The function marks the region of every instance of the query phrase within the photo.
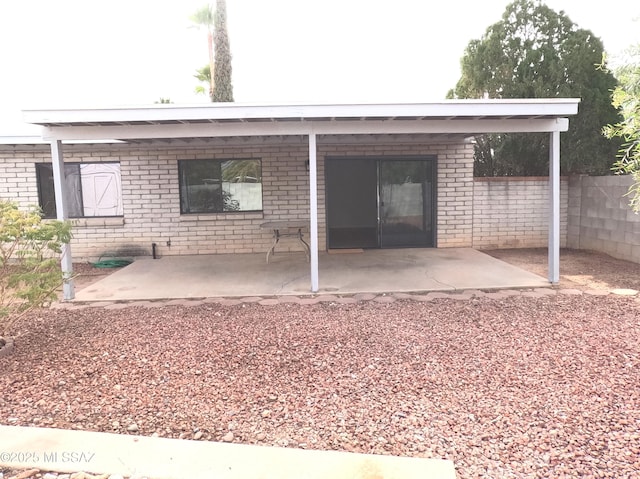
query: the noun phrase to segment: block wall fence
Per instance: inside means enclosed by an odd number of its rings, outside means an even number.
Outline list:
[[[594,177],[580,175],[561,178],[561,247],[598,251],[620,259],[640,263],[640,215],[633,212],[629,205],[628,191],[633,182],[631,176],[606,176]],[[546,247],[548,227],[548,181],[547,177],[535,178],[474,178],[473,247],[480,249],[503,248]]]
[[[600,177],[576,176],[569,179],[568,217],[569,225],[567,240],[567,245],[572,248],[599,251],[624,260],[640,263],[640,214],[634,213],[629,204],[630,199],[627,193],[633,182],[631,176],[606,176]]]
[[[521,248],[548,247],[549,210],[549,189],[547,177],[480,177],[474,179],[473,238],[473,247],[479,249]],[[567,178],[562,177],[560,187],[561,194],[560,203],[560,229],[561,247],[566,247],[567,231],[567,217],[568,185]]]

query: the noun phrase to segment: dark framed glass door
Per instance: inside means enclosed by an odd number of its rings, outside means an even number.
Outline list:
[[[352,248],[423,247],[435,247],[436,164],[435,157],[419,158],[386,158],[328,158],[325,163],[327,218],[327,240],[329,249]]]
[[[433,200],[434,187],[433,182],[434,174],[433,161],[417,160],[381,160],[379,167],[380,198],[379,202],[380,216],[380,247],[433,246],[433,213],[434,209]]]
[[[326,176],[327,227],[329,248],[378,248],[377,165],[375,161],[364,159],[349,159],[329,160],[325,162]]]

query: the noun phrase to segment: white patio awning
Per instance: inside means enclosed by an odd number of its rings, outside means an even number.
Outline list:
[[[548,99],[472,100],[453,100],[431,103],[376,104],[270,105],[215,103],[204,105],[184,105],[162,104],[142,107],[28,110],[23,112],[25,122],[42,126],[42,138],[51,143],[58,219],[67,219],[64,190],[62,141],[81,141],[92,142],[115,141],[135,142],[160,140],[169,142],[197,138],[306,135],[309,140],[310,230],[311,252],[311,292],[319,291],[318,266],[317,139],[325,135],[369,135],[424,134],[456,137],[487,133],[527,133],[542,132],[550,134],[549,171],[550,180],[549,281],[556,284],[559,279],[559,189],[560,133],[568,129],[568,116],[577,114],[579,99],[552,98]],[[64,295],[66,299],[73,299],[72,262],[70,249],[65,245],[62,262],[63,270],[69,279],[65,283]]]
[[[131,140],[281,135],[399,134],[440,134],[469,135],[486,133],[567,131],[568,125],[567,116],[577,114],[579,99],[523,99],[519,100],[453,100],[434,103],[379,104],[257,105],[226,103],[191,106],[166,104],[138,107],[83,109],[24,110],[25,122],[43,126],[44,140]]]

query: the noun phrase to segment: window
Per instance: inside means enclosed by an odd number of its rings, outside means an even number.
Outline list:
[[[67,201],[70,218],[88,217],[123,216],[120,168],[120,163],[72,163],[64,165],[65,181],[67,192]],[[45,218],[53,218],[57,217],[53,176],[53,168],[51,164],[36,164],[37,179],[40,205]]]
[[[253,158],[243,160],[179,160],[180,194],[181,213],[218,213],[225,212],[262,211],[262,184],[261,161]]]

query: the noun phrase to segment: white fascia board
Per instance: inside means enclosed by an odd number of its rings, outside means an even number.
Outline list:
[[[143,122],[211,120],[248,120],[293,118],[310,120],[324,118],[368,118],[429,117],[467,117],[471,118],[485,116],[491,117],[500,116],[524,117],[541,116],[564,116],[577,114],[579,99],[563,99],[480,100],[452,100],[435,103],[299,105],[251,105],[228,103],[203,106],[174,106],[168,105],[136,108],[74,109],[48,110],[23,110],[24,120],[28,123],[39,124]]]
[[[30,146],[49,145],[52,138],[45,138],[41,136],[32,137],[32,136],[5,136],[0,138],[0,146],[19,146],[28,145]],[[75,141],[71,140],[67,140],[63,141],[63,144],[110,144],[123,143],[119,140],[107,139],[92,139],[90,140],[79,140]]]
[[[448,134],[513,133],[567,131],[569,121],[565,118],[518,120],[389,120],[297,122],[266,122],[207,124],[108,126],[44,127],[43,138],[49,140],[99,140],[116,139],[120,140],[135,139],[190,138],[287,135],[306,135],[310,134],[327,135],[368,134]]]
[[[44,140],[39,136],[25,136],[18,135],[14,136],[0,136],[0,145],[35,145],[44,144],[48,145],[49,143]]]

